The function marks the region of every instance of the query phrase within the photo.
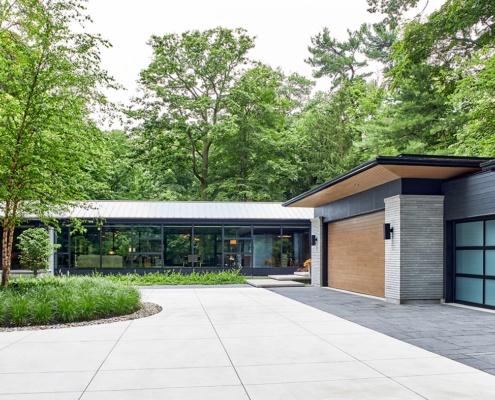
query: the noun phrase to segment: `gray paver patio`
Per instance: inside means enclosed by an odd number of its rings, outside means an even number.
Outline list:
[[[112,324],[41,331],[0,332],[0,400],[40,400],[181,399],[243,400],[338,399],[492,399],[495,392],[495,376],[491,375],[383,334],[377,331],[264,289],[238,287],[226,288],[142,289],[143,299],[161,304],[164,309],[157,315],[143,319]],[[425,322],[422,326],[434,331],[435,327]]]
[[[372,298],[326,288],[305,287],[285,289],[281,288],[271,289],[272,291],[360,325],[377,331],[432,352],[449,358],[491,374],[495,375],[495,313],[492,311],[438,304],[407,304],[399,305]]]

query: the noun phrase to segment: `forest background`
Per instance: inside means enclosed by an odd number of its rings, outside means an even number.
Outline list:
[[[368,0],[369,11],[384,16],[380,23],[362,25],[357,31],[349,30],[346,40],[337,40],[327,27],[310,39],[306,61],[313,69],[314,82],[298,74],[287,74],[249,56],[257,41],[241,28],[234,30],[220,28],[151,37],[152,61],[139,75],[140,93],[125,112],[128,129],[103,132],[108,144],[106,163],[96,168],[106,172],[96,176],[96,190],[88,190],[87,197],[96,199],[251,201],[284,201],[340,174],[377,155],[395,155],[403,153],[494,157],[494,90],[495,86],[494,27],[495,4],[487,0],[447,0],[441,8],[429,15],[423,15],[420,10],[406,20],[404,15],[419,2],[415,0]],[[315,81],[324,78],[332,82],[328,90],[314,91]]]
[[[288,74],[249,56],[257,41],[246,30],[222,28],[152,36],[148,43],[152,50],[151,64],[139,74],[139,92],[129,107],[119,108],[107,100],[102,89],[120,87],[100,66],[100,50],[110,44],[97,35],[86,33],[83,27],[90,22],[82,1],[40,0],[3,0],[0,12],[0,86],[1,196],[10,207],[19,207],[19,200],[42,200],[30,211],[47,216],[50,207],[86,199],[249,201],[284,201],[338,175],[375,156],[405,153],[493,157],[494,153],[495,3],[490,0],[447,0],[438,11],[405,20],[404,13],[417,5],[418,0],[368,0],[369,12],[384,16],[382,22],[362,25],[357,31],[349,30],[346,40],[338,40],[325,27],[310,40],[306,62],[312,67],[314,80],[325,78],[332,82],[328,90],[314,91],[315,82],[298,74]],[[103,129],[96,119],[106,114],[107,122],[119,117],[125,129]],[[8,228],[18,220],[17,208],[13,217],[3,225]]]

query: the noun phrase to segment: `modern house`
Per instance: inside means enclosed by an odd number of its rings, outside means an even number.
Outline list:
[[[286,274],[298,270],[310,256],[310,221],[314,210],[302,208],[293,209],[282,207],[281,203],[188,202],[138,201],[92,201],[73,209],[69,214],[56,216],[61,228],[60,232],[52,231],[53,241],[60,246],[55,255],[53,262],[53,271],[62,273],[121,272],[150,272],[168,270],[179,270],[186,272],[199,269],[212,271],[225,269],[242,268],[242,273],[251,275]],[[69,224],[69,218],[76,218],[84,221],[85,233],[80,233],[72,230]],[[16,229],[15,238],[27,228],[39,225],[35,219],[28,219],[28,223]],[[17,249],[14,245],[13,269],[19,268]]]
[[[495,308],[495,161],[481,158],[407,155],[394,157],[378,157],[355,168],[350,171],[286,202],[286,207],[311,207],[316,210],[312,223],[312,284],[378,296],[395,303],[416,302],[456,302]]]
[[[239,268],[247,275],[289,274],[300,268],[307,259],[312,258],[311,284],[377,296],[396,303],[415,302],[456,302],[495,309],[495,161],[485,158],[407,155],[394,157],[378,157],[284,203],[165,202],[108,201],[90,202],[66,215],[58,216],[62,229],[52,239],[61,246],[54,258],[54,270],[64,273],[87,273],[95,270],[106,272],[182,270],[217,270]],[[86,233],[70,232],[70,227],[63,224],[71,216],[85,221]],[[32,220],[17,230],[16,234],[37,222]],[[12,264],[16,267],[18,254],[14,254]]]

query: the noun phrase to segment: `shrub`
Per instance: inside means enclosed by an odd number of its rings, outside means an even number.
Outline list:
[[[24,231],[18,238],[19,242],[17,246],[21,252],[20,259],[20,264],[24,267],[32,271],[35,277],[36,277],[39,271],[42,271],[47,269],[49,265],[49,257],[59,245],[51,245],[48,232],[42,228],[32,228]]]
[[[169,271],[149,273],[141,275],[135,273],[108,275],[103,276],[109,281],[122,283],[128,285],[148,286],[153,285],[205,285],[228,284],[245,284],[245,278],[241,275],[239,270],[226,270],[228,271],[212,272],[205,271],[197,272],[193,272],[190,274],[183,274],[179,272]],[[95,274],[98,277],[103,275]]]
[[[140,293],[136,288],[107,280],[101,277],[55,277],[48,276],[37,279],[24,277],[14,278],[8,287],[0,289],[0,326],[16,326],[85,321],[128,314],[140,309]]]

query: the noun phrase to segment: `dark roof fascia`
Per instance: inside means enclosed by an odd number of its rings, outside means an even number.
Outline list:
[[[378,164],[389,165],[397,165],[420,166],[429,167],[427,166],[450,167],[480,168],[480,164],[490,160],[490,158],[480,157],[469,157],[447,156],[429,156],[409,154],[402,154],[396,157],[392,156],[380,156],[376,158]]]
[[[490,171],[495,169],[495,159],[492,159],[491,161],[485,162],[480,165],[483,171]]]
[[[293,198],[282,204],[285,207],[295,203],[320,191],[352,177],[378,165],[399,165],[422,166],[456,167],[479,168],[481,163],[491,159],[485,158],[473,157],[465,158],[453,156],[426,156],[407,154],[402,154],[398,156],[379,156],[352,169],[343,174]]]

